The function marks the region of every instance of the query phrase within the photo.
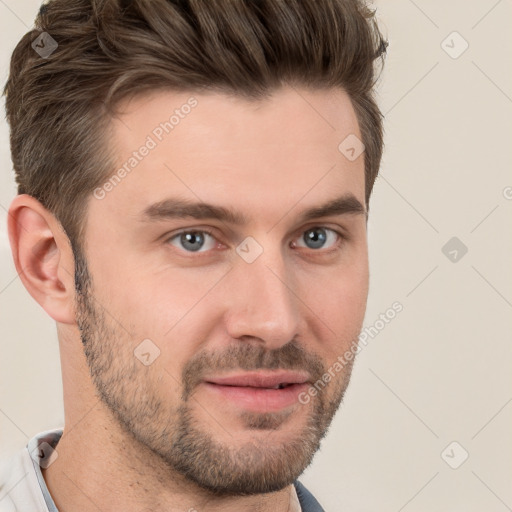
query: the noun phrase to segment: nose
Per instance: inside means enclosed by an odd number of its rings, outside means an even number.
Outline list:
[[[276,349],[292,340],[298,333],[300,325],[300,301],[295,293],[290,271],[286,267],[281,256],[271,258],[264,252],[258,259],[251,263],[240,260],[235,264],[235,268],[231,272],[226,296],[230,297],[225,317],[226,328],[230,337],[235,339],[248,338],[261,340],[269,350]]]

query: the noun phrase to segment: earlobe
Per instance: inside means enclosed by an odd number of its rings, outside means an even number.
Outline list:
[[[74,286],[74,258],[68,238],[55,216],[50,212],[35,198],[26,194],[22,194],[15,197],[10,206],[8,218],[8,229],[11,249],[16,270],[25,287],[30,294],[52,318],[58,322],[70,324],[76,323],[73,308],[75,291]]]

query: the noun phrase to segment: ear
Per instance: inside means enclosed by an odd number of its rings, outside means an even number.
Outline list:
[[[75,324],[74,305],[75,292],[74,281],[74,259],[70,242],[60,223],[53,214],[46,209],[38,200],[28,194],[22,194],[15,197],[10,206],[8,214],[8,230],[11,249],[16,270],[25,287],[30,294],[52,318],[58,322],[70,324]]]

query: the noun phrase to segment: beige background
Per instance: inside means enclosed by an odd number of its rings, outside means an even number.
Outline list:
[[[328,511],[430,512],[434,511],[499,512],[512,509],[512,339],[512,172],[512,76],[510,61],[512,54],[512,1],[378,0],[378,16],[390,43],[386,67],[379,87],[380,103],[386,116],[386,145],[381,174],[375,186],[370,215],[371,287],[365,326],[370,326],[397,300],[404,308],[360,353],[346,399],[313,463],[301,478]],[[15,192],[8,145],[8,128],[3,120],[0,125],[0,441],[1,456],[20,449],[34,433],[63,425],[59,353],[54,323],[25,291],[12,264],[6,233],[6,210]],[[30,28],[40,2],[36,0],[0,0],[0,80],[6,82],[8,60],[17,40]],[[454,263],[441,250],[450,238],[457,237],[469,250]],[[466,451],[470,457],[457,469],[452,469],[461,459]]]

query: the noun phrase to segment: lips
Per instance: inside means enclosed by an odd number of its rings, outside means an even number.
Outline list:
[[[234,407],[237,411],[244,410],[256,413],[265,413],[278,412],[293,406],[298,407],[300,394],[305,392],[310,384],[311,376],[304,372],[278,370],[280,371],[262,371],[205,378],[200,388],[208,394],[208,400],[218,404],[224,412],[226,407]],[[299,414],[303,408],[297,408],[295,414]]]
[[[303,384],[309,381],[309,374],[305,372],[295,371],[284,371],[280,371],[258,372],[249,372],[241,374],[213,377],[204,379],[207,383],[225,386],[246,387],[273,389],[281,389],[296,384]]]

